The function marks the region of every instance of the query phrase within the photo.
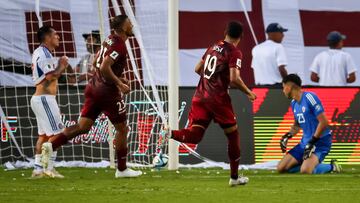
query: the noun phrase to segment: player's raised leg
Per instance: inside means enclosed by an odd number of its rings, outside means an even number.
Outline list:
[[[189,128],[177,130],[172,130],[171,133],[170,138],[171,138],[177,141],[184,143],[198,144],[202,139],[204,135],[205,131],[206,128],[204,126],[197,124],[195,124],[189,127]]]
[[[128,169],[126,164],[127,158],[127,136],[128,128],[126,122],[120,122],[122,123],[114,124],[115,130],[116,128],[115,143],[117,159],[117,169],[115,175],[116,178],[137,177],[143,174],[142,173],[141,171],[136,171],[129,168]]]
[[[174,130],[173,129],[170,133],[170,138],[171,138],[178,141],[183,143],[187,143],[198,144],[202,139],[206,130],[210,123],[212,118],[205,106],[202,102],[198,101],[194,98],[192,101],[191,107],[188,118],[189,122],[188,127],[184,129]]]
[[[61,146],[65,144],[71,139],[77,136],[78,135],[88,132],[94,122],[94,120],[86,117],[81,117],[78,123],[72,126],[65,128],[63,132],[54,136],[49,139],[49,142],[44,143],[42,146],[42,161],[43,165],[47,166],[53,164],[53,159],[50,157],[52,156],[54,151],[55,151]]]

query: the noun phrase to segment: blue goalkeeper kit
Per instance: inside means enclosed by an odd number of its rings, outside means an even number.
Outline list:
[[[294,114],[295,121],[299,124],[303,131],[303,136],[300,143],[288,152],[300,163],[302,163],[303,159],[304,150],[306,145],[312,138],[314,134],[319,123],[317,119],[318,115],[319,115],[325,111],[317,95],[311,92],[303,92],[302,96],[299,102],[292,100],[291,103],[292,110]],[[316,142],[315,146],[316,148],[314,153],[319,159],[320,164],[329,152],[331,148],[332,141],[330,129],[326,128],[323,132],[320,139]]]

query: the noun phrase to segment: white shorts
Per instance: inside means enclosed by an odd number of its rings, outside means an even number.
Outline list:
[[[38,132],[39,135],[43,135],[50,136],[58,134],[62,132],[64,128],[64,125],[61,119],[60,109],[59,108],[54,95],[41,95],[37,96],[32,96],[31,101],[31,107],[36,117],[37,122]]]

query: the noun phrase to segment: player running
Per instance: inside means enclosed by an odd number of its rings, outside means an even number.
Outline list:
[[[48,164],[52,161],[48,159],[50,153],[66,143],[71,139],[81,134],[88,132],[100,113],[102,112],[110,119],[116,130],[116,139],[117,169],[115,175],[116,178],[125,177],[136,177],[141,175],[142,171],[137,171],[127,168],[126,164],[127,152],[127,124],[126,107],[123,99],[124,95],[130,92],[128,81],[121,77],[126,65],[127,52],[125,42],[129,36],[133,36],[132,29],[132,24],[126,15],[119,15],[112,19],[111,24],[114,34],[110,35],[102,44],[99,54],[95,61],[96,72],[86,87],[85,92],[85,103],[82,109],[81,116],[78,124],[71,126],[67,128],[53,140],[42,145],[44,165]]]
[[[68,65],[68,58],[65,56],[61,57],[58,64],[56,59],[52,56],[51,52],[55,50],[59,45],[59,37],[55,30],[50,26],[43,26],[38,30],[37,35],[38,39],[41,44],[38,48],[34,50],[32,58],[32,67],[33,81],[35,82],[36,90],[31,99],[31,107],[36,117],[39,138],[38,138],[35,149],[35,158],[34,169],[32,173],[32,178],[38,178],[47,175],[51,177],[62,178],[64,177],[54,169],[53,161],[56,159],[57,152],[53,151],[49,156],[52,161],[48,164],[46,168],[43,168],[41,164],[41,145],[54,137],[53,136],[62,132],[64,127],[62,122],[59,108],[56,99],[58,80],[64,70]]]
[[[337,164],[336,160],[332,160],[330,164],[323,164],[321,163],[329,152],[332,144],[332,139],[331,132],[328,127],[328,120],[324,113],[324,109],[319,99],[315,93],[311,92],[306,92],[301,90],[301,80],[299,76],[295,74],[290,74],[283,78],[283,91],[286,97],[292,100],[291,105],[295,120],[289,132],[283,136],[280,142],[280,146],[283,152],[286,152],[287,143],[289,139],[296,135],[300,131],[300,127],[303,131],[303,136],[300,143],[288,152],[278,164],[277,169],[280,173],[288,172],[292,173],[299,172],[306,174],[320,174],[327,173],[332,171],[337,172],[341,172],[341,166]]]
[[[242,59],[242,53],[237,47],[241,40],[243,33],[242,25],[238,22],[230,22],[225,31],[225,39],[220,41],[209,47],[203,56],[201,61],[196,65],[195,70],[201,77],[194,96],[193,96],[191,109],[189,113],[189,128],[178,130],[172,130],[169,134],[169,129],[165,128],[162,133],[177,141],[185,143],[191,143],[198,144],[204,136],[205,131],[212,120],[219,124],[224,131],[228,140],[228,155],[230,160],[231,176],[229,183],[230,186],[239,185],[243,185],[248,182],[248,178],[243,176],[239,177],[238,172],[238,168],[240,156],[240,145],[239,136],[236,119],[228,92],[229,85],[239,89],[246,94],[251,101],[256,100],[256,95],[245,85],[240,76],[240,71]]]

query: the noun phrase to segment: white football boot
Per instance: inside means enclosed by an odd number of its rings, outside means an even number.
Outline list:
[[[337,161],[336,159],[332,159],[331,162],[332,168],[333,168],[332,172],[336,173],[340,173],[342,171],[342,167],[341,166]]]
[[[43,171],[44,170],[33,170],[32,172],[31,179],[36,179],[43,178],[45,175]]]
[[[229,185],[231,186],[244,185],[248,183],[249,182],[249,178],[241,175],[241,176],[238,177],[238,179],[234,179],[230,178]]]
[[[56,170],[55,169],[54,167],[53,169],[49,170],[48,169],[43,172],[48,176],[52,178],[59,178],[61,179],[65,177]]]
[[[124,178],[137,177],[142,175],[142,171],[136,171],[129,168],[125,169],[124,171],[120,171],[117,169],[115,174],[115,178]]]
[[[52,161],[51,158],[51,156],[53,153],[52,143],[48,142],[42,144],[42,157],[41,162],[43,166],[43,168],[47,168],[49,164],[50,161]]]

